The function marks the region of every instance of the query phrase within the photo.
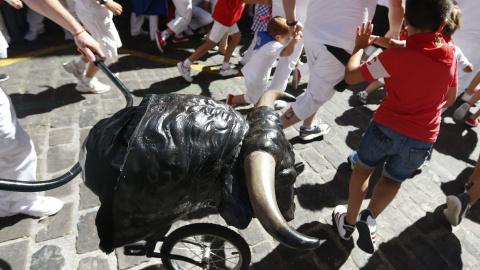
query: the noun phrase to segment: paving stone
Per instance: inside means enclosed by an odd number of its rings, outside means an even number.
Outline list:
[[[41,222],[45,224],[46,228],[41,230],[37,233],[36,239],[35,239],[37,243],[52,239],[58,238],[66,235],[70,234],[72,229],[73,215],[73,203],[66,203],[63,207],[57,214],[53,216],[49,216],[49,217],[41,221]]]
[[[55,197],[56,198],[60,198],[58,199],[64,198],[70,195],[75,191],[75,187],[77,180],[79,176],[76,177],[69,182],[61,186],[54,189],[49,190],[45,192],[45,196]],[[63,174],[58,174],[51,178],[53,178],[59,177]],[[47,179],[45,180],[49,180],[51,179]]]
[[[32,255],[31,268],[29,269],[36,270],[47,270],[58,269],[58,270],[62,269],[65,263],[65,259],[61,252],[61,248],[57,246],[51,245],[46,245]]]
[[[78,270],[103,270],[110,269],[108,262],[108,261],[99,257],[88,257],[83,259],[79,262],[79,265],[77,269]]]
[[[27,269],[27,257],[29,257],[28,248],[28,241],[20,241],[22,242],[17,242],[5,245],[0,247],[0,269],[4,270],[17,269]]]
[[[480,239],[474,235],[470,232],[467,232],[465,236],[462,239],[462,247],[464,247],[471,255],[476,257],[477,259],[480,254],[478,248],[480,245]]]
[[[407,200],[403,200],[399,201],[399,200],[393,202],[396,208],[400,210],[403,215],[412,223],[419,219],[425,215],[425,212],[416,204],[410,200],[406,199]]]
[[[49,149],[48,154],[48,158],[47,162],[48,166],[48,172],[51,173],[56,173],[56,172],[71,168],[76,162],[77,150],[74,150],[68,147],[60,146],[54,146]]]
[[[117,258],[118,265],[118,269],[122,270],[124,269],[128,269],[141,264],[141,263],[146,262],[150,259],[144,256],[128,256],[124,255],[124,250],[122,246],[121,248],[119,248],[115,249],[115,253]],[[157,249],[158,251],[158,246]]]
[[[79,127],[82,128],[86,127],[93,126],[102,118],[100,117],[99,116],[99,109],[97,108],[85,108],[81,110],[79,120]]]
[[[257,220],[253,220],[250,224],[248,228],[246,230],[240,231],[240,234],[249,245],[250,246],[254,246],[263,241],[271,239],[271,237],[260,224]]]
[[[100,201],[97,195],[94,194],[91,190],[86,187],[84,183],[79,183],[80,189],[80,201],[79,210],[85,210],[90,208],[95,207],[100,205]]]
[[[89,252],[98,249],[99,244],[100,242],[98,237],[97,230],[95,224],[95,219],[97,212],[93,211],[81,216],[79,221],[77,225],[78,231],[77,243],[76,244],[77,253],[81,254]]]
[[[0,243],[19,238],[26,237],[30,236],[33,223],[33,219],[25,215],[15,215],[13,216],[0,218]]]
[[[428,174],[422,173],[421,178],[416,177],[414,184],[418,187],[424,192],[432,198],[441,194],[442,194],[441,190],[439,189],[437,184],[430,180],[431,178],[431,174]]]
[[[424,237],[420,236],[416,236],[409,242],[405,243],[405,247],[413,253],[417,260],[421,263],[424,268],[429,269],[444,269],[448,268],[448,264],[439,254],[436,250],[434,246]]]
[[[301,156],[309,165],[315,172],[321,172],[329,169],[332,168],[332,165],[320,155],[315,151],[304,151],[306,152],[302,152]]]
[[[340,155],[337,153],[332,153],[324,155],[325,159],[333,165],[334,169],[338,170],[339,167],[347,161],[344,160],[346,160],[344,156]]]
[[[70,143],[73,141],[74,129],[72,128],[58,128],[60,129],[50,130],[49,137],[49,146],[53,146]]]

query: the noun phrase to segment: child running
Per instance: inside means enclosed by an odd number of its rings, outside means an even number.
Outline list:
[[[402,183],[422,164],[430,153],[439,133],[442,107],[447,107],[454,103],[457,91],[457,60],[454,55],[454,49],[448,45],[439,32],[443,27],[453,5],[451,0],[406,0],[405,23],[408,27],[408,37],[405,48],[390,48],[368,62],[360,64],[364,49],[373,43],[377,38],[370,39],[373,26],[370,22],[358,27],[353,53],[345,69],[345,79],[347,83],[354,84],[365,81],[372,81],[379,78],[385,78],[385,88],[387,95],[382,101],[362,138],[358,151],[357,161],[350,179],[348,209],[340,204],[334,209],[332,216],[340,237],[348,241],[357,227],[359,231],[358,247],[368,253],[374,253],[376,244],[376,219],[392,201],[398,192]],[[374,189],[368,207],[360,212],[360,208],[367,191],[370,177],[375,168],[384,163],[382,174]]]
[[[101,49],[109,59],[117,57],[117,48],[121,47],[121,40],[112,19],[114,15],[120,15],[122,12],[122,6],[112,0],[102,0],[98,2],[94,0],[75,0],[75,10],[78,17],[86,29],[97,42],[99,42]],[[75,88],[77,91],[87,93],[89,92],[97,94],[110,91],[110,86],[100,82],[94,77],[99,69],[95,64],[89,63],[87,68],[88,59],[83,54],[79,59],[70,61],[63,64],[64,69],[75,76],[79,80]]]
[[[276,15],[268,24],[266,32],[257,32],[256,43],[251,58],[246,64],[242,70],[245,79],[246,93],[241,95],[236,96],[229,94],[227,98],[227,104],[231,105],[239,103],[249,103],[256,104],[259,99],[267,89],[267,84],[274,64],[279,56],[288,56],[292,54],[302,36],[302,31],[295,32],[292,40],[288,43],[291,35],[290,28],[286,23],[286,19]]]

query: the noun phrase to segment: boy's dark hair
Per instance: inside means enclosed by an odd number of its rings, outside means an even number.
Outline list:
[[[453,5],[452,0],[407,0],[405,10],[405,16],[409,24],[413,27],[422,31],[427,32],[437,32],[442,24],[448,16]]]
[[[455,31],[459,29],[461,24],[461,19],[462,15],[461,10],[458,6],[454,5],[451,10],[446,24],[441,32],[444,35],[451,36],[453,35]]]
[[[290,34],[290,28],[287,24],[286,19],[280,16],[275,16],[268,22],[267,26],[267,30],[269,34],[273,37],[275,37],[278,35],[284,36],[282,35]]]

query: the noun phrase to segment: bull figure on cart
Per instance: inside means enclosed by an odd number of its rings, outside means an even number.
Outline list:
[[[226,104],[203,96],[185,95],[150,95],[145,97],[139,106],[123,109],[109,118],[102,120],[92,128],[81,150],[80,159],[85,183],[100,199],[101,205],[96,218],[97,231],[100,238],[100,249],[110,253],[114,248],[142,240],[157,242],[167,233],[173,223],[189,213],[204,207],[215,207],[229,225],[245,230],[253,217],[258,218],[264,229],[274,238],[284,245],[297,249],[312,249],[319,246],[319,240],[299,233],[286,223],[294,218],[294,185],[297,175],[292,147],[284,135],[280,118],[273,109],[274,100],[280,98],[293,100],[293,96],[277,91],[268,91],[261,98],[256,109],[245,118]]]

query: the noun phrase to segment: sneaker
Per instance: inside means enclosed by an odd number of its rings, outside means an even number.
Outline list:
[[[300,72],[296,67],[293,71],[292,87],[295,89],[299,88],[298,87],[298,84],[300,80],[301,76]]]
[[[157,45],[158,48],[161,53],[164,53],[164,49],[166,45],[166,41],[161,35],[162,32],[158,31],[159,32],[156,32],[155,38]]]
[[[71,60],[71,61],[64,63],[63,62],[63,67],[67,72],[72,74],[79,80],[81,80],[83,78],[85,71],[85,67],[82,68],[77,64],[75,60]]]
[[[357,241],[358,247],[369,254],[373,254],[375,250],[376,240],[376,222],[370,210],[366,209],[360,212],[358,222],[357,220],[356,226],[359,232],[359,237]]]
[[[366,104],[367,100],[368,94],[366,91],[362,91],[358,93],[357,92],[356,96],[361,103]]]
[[[458,195],[452,195],[448,196],[446,200],[447,204],[447,209],[444,209],[443,213],[451,225],[457,226],[465,216],[466,212],[470,209],[470,197],[468,193],[462,193]]]
[[[195,34],[191,27],[188,26],[186,30],[184,32],[186,35],[191,36]]]
[[[355,150],[349,155],[348,159],[348,163],[349,163],[352,170],[354,169],[356,162],[357,155],[357,151]]]
[[[229,93],[226,99],[226,103],[231,106],[233,106],[233,101],[234,95],[230,94]]]
[[[465,184],[465,189],[464,191],[465,193],[469,191],[470,189],[470,188],[475,184],[469,181],[466,183]]]
[[[465,102],[454,111],[454,119],[459,120],[461,120],[466,114],[469,110],[471,106],[469,102]]]
[[[40,217],[53,215],[59,212],[63,206],[63,202],[61,200],[51,197],[37,196],[34,200],[30,199],[25,199],[11,203],[9,211],[3,210],[0,211],[0,217],[4,217],[11,216],[18,214],[23,214],[35,217]]]
[[[0,82],[5,81],[9,79],[9,76],[5,74],[0,74]]]
[[[326,134],[330,131],[330,129],[329,125],[325,124],[314,124],[312,128],[308,129],[307,127],[301,126],[300,129],[300,136],[299,134],[300,139],[305,140],[303,141],[311,140],[320,136],[322,136]]]
[[[241,59],[238,63],[241,67],[245,66],[247,62],[242,59],[242,61]]]
[[[429,158],[425,159],[423,163],[422,162],[422,166],[421,164],[417,169],[418,170],[420,170],[427,165],[428,165],[429,161],[428,159]]]
[[[332,221],[335,225],[339,234],[340,237],[345,240],[350,240],[350,239],[352,235],[355,230],[355,226],[345,224],[345,219],[347,210],[345,206],[341,205],[337,205],[339,206],[336,206],[332,214]]]
[[[219,72],[220,75],[226,77],[224,76],[229,76],[236,75],[240,72],[236,69],[233,69],[229,67],[230,68],[225,69],[221,68]]]
[[[43,34],[45,33],[45,29],[41,29],[40,31],[36,32],[29,30],[25,36],[24,35],[24,39],[28,40],[29,41],[33,41],[37,39],[39,35]]]
[[[172,38],[172,42],[175,43],[179,43],[189,41],[189,38],[185,36],[181,35],[183,36],[175,36]]]
[[[479,121],[475,119],[476,120],[470,119],[472,118],[467,118],[466,122],[465,120],[465,124],[466,124],[470,126],[475,127],[479,125],[480,123]]]
[[[193,81],[193,79],[190,74],[191,68],[189,67],[185,67],[184,65],[184,61],[182,61],[177,63],[177,68],[182,76],[186,81],[191,82]]]
[[[78,92],[86,93],[90,92],[96,94],[104,93],[109,91],[110,90],[110,86],[102,83],[97,80],[98,79],[94,77],[88,84],[86,83],[81,79],[80,79],[75,88]]]
[[[287,103],[284,101],[280,100],[276,100],[274,103],[274,109],[276,110],[280,110],[284,108],[285,108]]]

